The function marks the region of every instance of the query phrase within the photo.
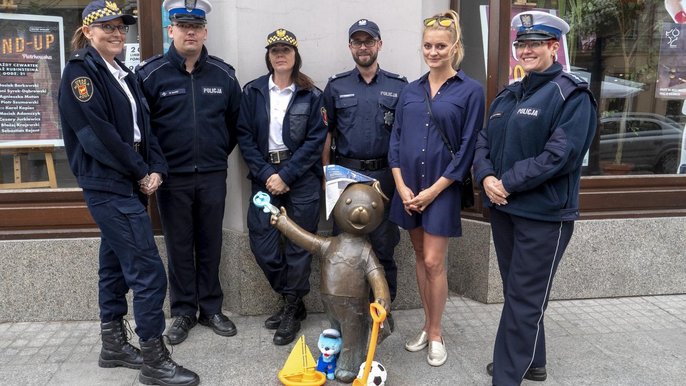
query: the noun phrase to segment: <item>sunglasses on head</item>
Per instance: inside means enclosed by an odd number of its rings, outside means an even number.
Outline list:
[[[440,16],[436,17],[426,18],[423,22],[426,27],[431,27],[436,25],[437,22],[439,26],[446,27],[450,27],[454,23],[453,19],[450,18],[445,16]]]

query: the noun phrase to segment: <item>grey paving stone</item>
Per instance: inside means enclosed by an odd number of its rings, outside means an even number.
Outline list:
[[[686,308],[686,295],[561,301],[550,302],[546,320],[549,380],[544,383],[524,382],[524,386],[587,385],[679,385],[686,376]],[[448,302],[444,319],[444,337],[449,355],[448,363],[436,369],[426,363],[426,352],[411,353],[404,350],[404,340],[417,332],[424,322],[423,310],[393,311],[397,331],[377,348],[377,359],[387,367],[389,372],[388,386],[457,385],[489,385],[490,379],[485,372],[485,365],[489,362],[502,305],[480,303],[453,295]],[[129,369],[102,369],[96,366],[100,348],[99,323],[92,321],[81,322],[11,323],[0,324],[0,385],[137,385],[137,372]],[[206,327],[198,326],[192,330],[187,341],[173,348],[173,358],[182,365],[198,372],[204,385],[279,385],[276,376],[290,351],[291,346],[277,347],[272,344],[273,332],[262,327],[265,316],[249,316],[229,315],[238,326],[239,334],[233,337],[219,337]],[[317,357],[316,339],[321,330],[329,326],[325,315],[314,313],[304,322],[302,331],[313,354]],[[328,382],[334,386],[340,386],[339,382]]]

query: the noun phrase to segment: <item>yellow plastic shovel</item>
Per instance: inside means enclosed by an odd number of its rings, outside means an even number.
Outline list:
[[[368,377],[371,369],[371,365],[374,357],[380,326],[386,318],[386,311],[380,303],[375,302],[370,304],[370,313],[373,321],[373,325],[369,343],[368,352],[362,378],[356,378],[353,382],[352,386],[366,386]]]

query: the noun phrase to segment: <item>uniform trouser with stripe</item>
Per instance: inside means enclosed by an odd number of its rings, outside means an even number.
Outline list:
[[[503,285],[504,303],[495,343],[493,359],[494,364],[493,385],[504,386],[519,385],[529,367],[544,367],[546,363],[545,337],[543,320],[554,276],[561,258],[571,238],[574,225],[574,221],[548,222],[529,219],[509,214],[493,208],[490,213],[493,238]]]
[[[170,291],[171,316],[195,316],[198,311],[204,316],[220,313],[222,308],[223,294],[219,277],[223,231],[222,226],[225,206],[227,170],[199,173],[170,173],[163,185],[158,189],[157,196],[167,249]]]
[[[248,209],[247,222],[249,232],[250,246],[258,264],[263,271],[273,290],[280,295],[290,295],[302,298],[310,292],[309,276],[310,278],[312,255],[307,251],[282,237],[281,233],[270,223],[270,214],[257,207],[251,202]],[[279,195],[270,195],[271,203],[278,208],[285,207],[287,214],[291,220],[310,233],[316,233],[319,219],[321,180],[312,172],[308,171],[289,186],[290,190],[286,193]],[[252,182],[252,197],[259,191],[268,193],[264,184]],[[277,166],[277,170],[283,167],[283,163]]]
[[[103,323],[119,319],[126,315],[128,308],[126,295],[130,288],[133,292],[133,308],[136,325],[135,332],[143,341],[159,337],[163,333],[165,322],[162,307],[166,293],[167,285],[164,267],[154,240],[151,221],[145,207],[137,194],[125,196],[107,192],[84,189],[83,193],[90,212],[101,231],[101,240],[99,258],[99,296],[100,318]]]

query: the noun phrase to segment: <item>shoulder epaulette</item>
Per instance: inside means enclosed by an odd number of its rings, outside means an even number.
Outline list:
[[[564,78],[572,81],[577,87],[584,88],[588,88],[588,82],[582,78],[572,73],[562,72],[561,74],[561,78]]]
[[[552,80],[552,82],[557,84],[565,100],[575,91],[580,89],[583,90],[588,90],[588,83],[583,79],[573,74],[567,73],[563,71]]]
[[[87,52],[87,50],[86,48],[82,48],[82,49],[77,50],[72,53],[69,59],[69,61],[83,61]]]
[[[136,71],[141,69],[146,66],[164,57],[164,54],[158,54],[139,63],[137,67],[136,66]]]
[[[313,86],[311,90],[311,92],[316,96],[314,97],[318,97],[322,94],[322,90],[315,86]]]
[[[350,70],[345,72],[344,72],[334,75],[329,78],[329,81],[335,80],[336,79],[345,77],[349,76],[352,72],[352,70]]]
[[[397,79],[403,81],[403,82],[407,82],[407,78],[404,76],[394,73],[387,71],[383,69],[379,69],[379,71],[383,73],[386,76],[393,79]]]
[[[213,55],[208,55],[208,58],[210,58],[219,62],[227,66],[233,71],[235,72],[235,68],[230,64],[225,61],[221,58]]]

